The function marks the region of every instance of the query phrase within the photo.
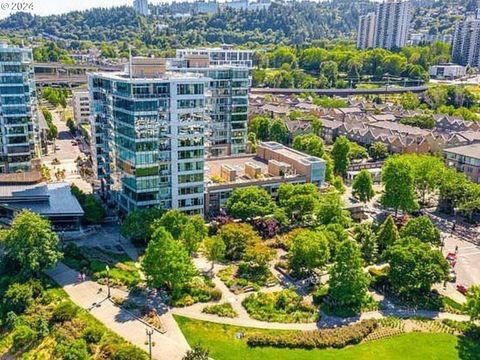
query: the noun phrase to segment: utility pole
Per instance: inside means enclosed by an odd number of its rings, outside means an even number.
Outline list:
[[[110,269],[108,265],[106,266],[107,276],[107,298],[109,299],[111,298],[110,283],[110,272],[109,274]]]
[[[152,346],[153,346],[152,342],[152,338],[151,338],[153,334],[154,330],[152,329],[148,330],[150,329],[146,328],[146,334],[148,338],[149,354],[149,359],[151,360],[152,358]]]

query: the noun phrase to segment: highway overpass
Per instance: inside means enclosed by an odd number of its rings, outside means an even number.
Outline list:
[[[342,89],[304,89],[282,88],[251,88],[251,94],[279,94],[284,95],[301,94],[303,93],[330,96],[337,96],[344,97],[352,95],[374,95],[397,94],[401,94],[406,92],[419,93],[423,93],[429,88],[425,86],[399,87],[386,86],[370,89],[358,89],[354,88]]]

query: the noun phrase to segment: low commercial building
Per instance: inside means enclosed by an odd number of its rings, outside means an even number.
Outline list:
[[[3,176],[0,180],[0,222],[9,225],[17,214],[23,210],[29,210],[38,214],[48,219],[52,224],[53,229],[57,231],[74,231],[79,229],[80,225],[80,219],[84,216],[84,211],[75,197],[71,192],[69,183],[48,183],[42,182],[41,177],[36,171],[31,173],[11,174]]]
[[[459,65],[448,63],[442,64],[431,66],[429,68],[429,74],[432,78],[441,79],[455,79],[460,78],[466,75],[466,67]]]
[[[267,190],[275,198],[278,189],[282,183],[291,183],[295,184],[312,183],[320,187],[324,184],[326,162],[322,159],[308,155],[275,142],[262,142],[257,147],[256,154],[243,156],[210,159],[205,162],[205,216],[214,216],[219,214],[224,207],[227,200],[232,193],[234,189],[252,186],[259,186]]]
[[[445,161],[447,166],[455,168],[458,172],[463,172],[469,180],[476,183],[480,183],[480,143],[476,143],[457,147],[448,148],[444,150],[444,155]]]
[[[79,126],[82,124],[89,124],[90,110],[90,98],[88,90],[83,90],[81,91],[73,91],[72,95],[74,118],[76,125]]]

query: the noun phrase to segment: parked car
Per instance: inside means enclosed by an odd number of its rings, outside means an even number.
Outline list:
[[[446,257],[446,260],[449,261],[455,261],[457,259],[457,255],[454,253],[448,253]]]
[[[456,288],[457,288],[457,292],[458,291],[464,295],[468,292],[468,287],[462,284],[458,284]]]
[[[448,276],[448,278],[447,278],[449,282],[456,282],[457,277],[456,274],[455,270],[451,269],[450,270]]]

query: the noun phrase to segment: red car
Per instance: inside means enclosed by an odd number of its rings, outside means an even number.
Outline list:
[[[456,288],[457,288],[457,292],[458,291],[464,295],[466,295],[466,294],[468,290],[467,286],[460,284],[458,284]]]
[[[446,257],[447,262],[448,261],[452,261],[456,260],[457,256],[455,253],[448,253]]]

